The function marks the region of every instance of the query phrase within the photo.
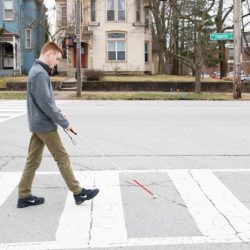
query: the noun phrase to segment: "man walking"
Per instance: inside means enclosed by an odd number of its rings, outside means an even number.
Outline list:
[[[69,122],[57,107],[54,100],[53,91],[48,72],[57,65],[62,56],[63,51],[58,45],[53,42],[47,42],[41,50],[39,59],[36,60],[29,73],[27,85],[27,103],[29,127],[32,134],[30,141],[26,163],[18,188],[18,197],[17,207],[22,208],[35,205],[40,205],[45,202],[45,198],[34,196],[31,192],[32,184],[36,171],[40,165],[45,144],[57,163],[57,164],[61,174],[65,181],[70,191],[72,191],[76,204],[80,204],[86,200],[92,199],[98,194],[99,190],[97,189],[85,189],[80,187],[78,181],[76,180],[71,167],[69,157],[63,146],[57,131],[57,124],[68,131],[74,131]]]

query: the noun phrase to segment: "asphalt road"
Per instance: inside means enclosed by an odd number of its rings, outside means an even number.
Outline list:
[[[249,166],[250,160],[250,102],[232,101],[223,102],[195,101],[59,101],[58,105],[68,117],[80,136],[71,136],[78,142],[74,146],[64,131],[59,129],[64,144],[70,156],[75,174],[84,187],[100,187],[100,193],[92,202],[88,201],[80,206],[74,204],[73,199],[59,173],[56,165],[49,153],[45,151],[43,161],[34,181],[33,194],[46,197],[46,203],[42,206],[23,209],[16,209],[17,195],[17,185],[25,162],[30,134],[28,128],[24,101],[0,101],[0,249],[123,249],[211,250],[223,249],[227,250],[250,249],[250,170]],[[134,178],[157,196],[157,199],[133,183]]]

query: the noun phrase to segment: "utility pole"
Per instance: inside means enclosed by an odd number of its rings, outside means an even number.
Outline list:
[[[82,87],[81,70],[81,0],[77,0],[76,5],[76,13],[76,49],[77,63],[76,61],[77,67],[76,71],[77,79],[77,97],[81,97]]]
[[[241,0],[234,0],[233,13],[234,11],[234,70],[233,89],[233,95],[234,99],[242,98],[241,97]]]

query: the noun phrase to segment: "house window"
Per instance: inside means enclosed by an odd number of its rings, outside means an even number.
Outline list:
[[[91,0],[91,22],[95,22],[96,21],[96,17],[95,4],[95,0]]]
[[[144,11],[144,17],[145,27],[148,28],[149,26],[149,12],[148,8],[145,8]]]
[[[125,0],[107,0],[107,21],[124,21],[125,19]]]
[[[62,41],[62,51],[63,49],[62,59],[67,59],[67,49],[66,40],[66,36]]]
[[[61,24],[62,26],[66,26],[67,24],[67,6],[65,5],[61,5]]]
[[[148,63],[149,61],[149,42],[146,41],[145,43],[145,47],[143,48],[145,48],[144,52],[145,58],[145,63]]]
[[[32,45],[31,47],[32,44],[31,41],[32,33],[31,29],[25,29],[25,48],[27,49],[31,49]]]
[[[3,6],[4,8],[4,20],[13,20],[14,18],[14,9],[13,0],[4,0],[4,4],[3,2],[4,6]]]
[[[126,35],[123,33],[109,33],[108,36],[108,41],[107,45],[108,53],[108,61],[125,61],[126,57],[125,48],[125,41]]]
[[[76,22],[77,8],[77,4],[75,0],[74,3],[74,12],[75,22]]]
[[[141,0],[136,0],[136,22],[140,22],[141,20]]]

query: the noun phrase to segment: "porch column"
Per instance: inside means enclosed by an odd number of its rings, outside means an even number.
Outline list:
[[[22,60],[21,45],[21,38],[19,38],[18,43],[18,53],[19,51],[18,56],[18,67],[20,75],[21,75],[22,71]]]
[[[2,41],[0,41],[0,59],[1,57],[0,62],[0,71],[3,67],[2,62],[3,55],[2,57]]]
[[[16,56],[16,39],[14,34],[13,39],[13,70],[15,71],[17,67],[16,68],[17,64],[17,60],[16,62],[17,57]]]

